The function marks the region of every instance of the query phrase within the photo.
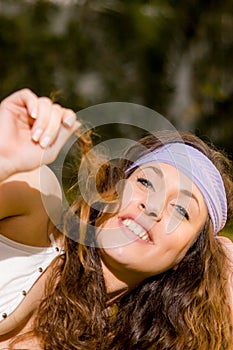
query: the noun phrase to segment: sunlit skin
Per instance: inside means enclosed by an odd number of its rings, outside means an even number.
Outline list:
[[[107,286],[109,292],[126,287],[131,288],[148,277],[158,274],[176,266],[186,253],[189,248],[195,240],[205,224],[208,215],[207,208],[201,193],[195,184],[186,176],[174,167],[167,164],[153,162],[142,166],[134,171],[127,180],[123,191],[121,207],[118,213],[101,225],[97,230],[97,239],[100,246],[104,272]],[[137,229],[141,231],[142,239],[131,230],[134,221],[138,224]]]

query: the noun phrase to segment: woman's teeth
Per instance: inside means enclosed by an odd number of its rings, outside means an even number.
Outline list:
[[[133,220],[131,219],[125,219],[123,220],[122,221],[123,225],[127,227],[129,229],[135,234],[143,240],[145,241],[149,241],[150,240],[149,236],[145,230],[138,224]]]

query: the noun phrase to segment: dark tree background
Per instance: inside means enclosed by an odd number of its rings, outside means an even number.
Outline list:
[[[40,95],[49,95],[64,105],[77,110],[96,104],[113,101],[125,101],[139,104],[152,108],[170,120],[176,128],[191,131],[203,138],[211,141],[218,147],[224,150],[233,158],[232,140],[233,136],[232,100],[233,94],[232,64],[233,50],[233,0],[151,0],[73,0],[68,1],[20,0],[0,0],[0,65],[1,69],[0,100],[18,88],[29,87]],[[107,130],[111,138],[113,128]]]

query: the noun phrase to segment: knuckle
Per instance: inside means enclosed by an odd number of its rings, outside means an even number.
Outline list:
[[[21,93],[31,95],[32,94],[32,90],[28,88],[23,88],[19,91],[21,91]]]
[[[67,108],[65,109],[66,113],[73,115],[76,115],[74,111],[71,109]]]
[[[53,104],[52,108],[59,112],[62,112],[63,110],[62,106],[56,103],[54,104]]]
[[[49,105],[52,105],[52,102],[50,98],[43,96],[41,97],[39,97],[39,101],[42,103]]]
[[[76,113],[71,109],[64,109],[63,119],[67,118],[70,117],[68,118],[73,118],[75,121],[76,117]]]

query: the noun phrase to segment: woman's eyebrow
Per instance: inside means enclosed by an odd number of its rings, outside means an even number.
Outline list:
[[[147,166],[146,169],[148,169],[148,168],[152,170],[157,174],[155,175],[159,175],[159,177],[163,178],[163,173],[159,168],[152,166]]]
[[[184,194],[184,195],[194,199],[196,202],[198,206],[198,208],[200,208],[198,199],[197,198],[193,193],[188,190],[184,189],[182,189],[181,188],[180,193]]]

